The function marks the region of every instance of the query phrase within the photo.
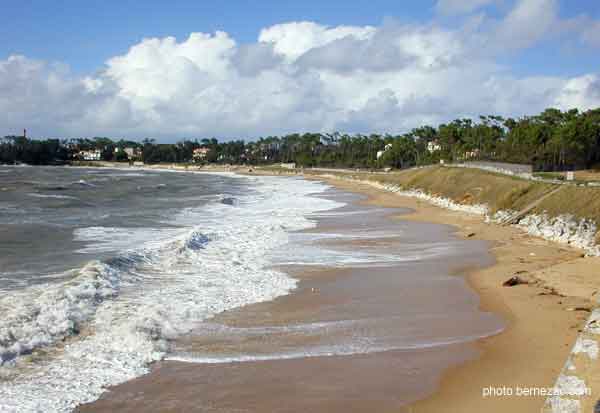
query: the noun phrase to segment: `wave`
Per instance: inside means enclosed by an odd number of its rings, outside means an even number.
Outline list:
[[[392,263],[403,263],[430,260],[450,256],[461,251],[452,243],[438,242],[401,245],[387,253],[380,250],[360,249],[347,250],[343,249],[328,248],[323,245],[304,245],[302,249],[293,252],[286,246],[271,253],[274,261],[281,265],[320,266],[341,268],[350,267],[354,268],[379,266],[388,266]],[[305,240],[309,234],[303,234]]]
[[[66,195],[50,194],[29,193],[28,193],[27,195],[33,197],[42,198],[63,199],[71,199],[76,200],[79,199],[73,196]]]
[[[79,252],[100,253],[118,250],[123,251],[105,262],[93,261],[72,274],[71,280],[62,284],[37,287],[0,299],[0,309],[11,312],[9,317],[0,319],[0,343],[4,367],[0,368],[0,376],[9,374],[10,380],[0,381],[0,410],[10,412],[48,411],[67,412],[79,404],[96,400],[108,386],[124,382],[147,372],[149,363],[163,358],[168,351],[171,340],[190,331],[196,324],[220,312],[252,303],[271,300],[294,289],[297,281],[272,267],[270,252],[289,242],[289,232],[314,227],[307,215],[316,211],[335,208],[343,204],[314,198],[310,194],[322,192],[328,187],[320,183],[271,177],[251,178],[252,190],[248,195],[239,197],[234,209],[217,202],[184,210],[170,218],[173,228],[143,229],[95,227],[81,228],[75,232],[75,238],[88,244]],[[41,349],[48,354],[42,363],[26,356]]]
[[[192,250],[197,250],[204,249],[209,241],[210,242],[211,238],[207,235],[200,232],[194,231],[188,238],[185,243],[185,247]]]
[[[232,206],[237,204],[238,200],[232,197],[224,197],[219,201],[223,204],[226,205],[230,205]]]
[[[93,226],[91,227],[85,227],[74,229],[74,241],[85,242],[85,246],[76,250],[75,253],[90,254],[94,254],[115,252],[122,251],[133,251],[142,247],[147,250],[153,244],[160,244],[165,242],[174,237],[183,236],[190,230],[178,228],[113,227]]]
[[[95,187],[97,186],[83,179],[71,183],[72,186],[91,187]]]
[[[280,360],[289,360],[305,358],[360,355],[379,353],[391,351],[398,351],[421,350],[443,347],[452,345],[469,343],[484,338],[493,336],[502,332],[505,328],[498,328],[493,330],[467,336],[449,336],[432,340],[413,343],[378,343],[376,339],[369,337],[354,337],[350,340],[342,343],[327,345],[304,346],[300,349],[269,353],[234,353],[218,355],[195,352],[183,352],[175,353],[165,357],[165,360],[196,364],[223,364]]]
[[[90,320],[96,309],[104,300],[117,295],[120,280],[116,271],[107,265],[93,260],[82,268],[69,282],[53,287],[31,288],[23,293],[14,293],[0,301],[0,309],[3,315],[0,325],[0,366],[15,362],[16,358],[25,354],[30,354],[33,350],[53,344],[80,331],[86,321]]]
[[[359,209],[348,211],[331,211],[321,212],[321,211],[311,214],[311,216],[322,217],[340,217],[369,214],[390,212],[390,208],[373,208],[371,209]]]

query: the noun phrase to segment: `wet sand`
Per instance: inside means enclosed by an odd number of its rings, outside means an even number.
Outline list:
[[[563,266],[576,266],[589,280],[594,279],[598,261],[594,258],[582,258],[581,251],[530,236],[515,228],[483,223],[482,217],[446,210],[415,199],[387,193],[367,186],[335,180],[331,182],[341,188],[368,194],[370,203],[385,206],[412,208],[414,213],[401,217],[405,220],[450,224],[459,229],[458,235],[492,242],[491,252],[496,260],[493,266],[467,272],[467,280],[479,296],[481,309],[502,315],[507,323],[504,333],[476,342],[481,356],[449,369],[444,373],[439,388],[430,396],[411,405],[408,412],[540,412],[546,399],[532,396],[482,397],[484,388],[552,387],[565,362],[578,333],[589,313],[569,311],[575,307],[590,307],[589,292],[576,294],[572,276],[563,270]],[[530,280],[530,284],[503,288],[502,283],[515,274]],[[566,279],[549,283],[547,274],[561,272]],[[594,286],[591,290],[599,291],[599,283],[596,279]]]
[[[294,265],[283,268],[300,280],[299,288],[290,295],[222,314],[209,322],[213,325],[229,327],[224,333],[220,329],[207,331],[206,326],[177,343],[176,355],[192,358],[212,357],[221,361],[243,355],[277,358],[287,355],[294,358],[210,364],[164,361],[155,365],[150,374],[114,388],[98,401],[80,408],[82,412],[128,411],[287,412],[383,411],[432,412],[507,411],[539,411],[544,400],[539,398],[482,398],[482,388],[488,386],[551,386],[562,366],[585,314],[565,311],[565,307],[582,300],[549,294],[542,286],[501,287],[501,283],[517,271],[535,272],[575,258],[579,253],[522,235],[512,228],[501,228],[484,224],[478,218],[439,209],[414,200],[383,193],[367,187],[335,182],[337,187],[369,195],[366,204],[397,208],[412,208],[418,212],[394,220],[386,214],[377,217],[377,223],[354,219],[343,222],[320,219],[318,230],[333,233],[363,226],[381,226],[419,235],[416,239],[374,238],[347,242],[342,247],[383,251],[430,238],[443,238],[462,248],[462,253],[450,258],[433,258],[414,264],[396,263],[383,266],[334,268]],[[340,356],[296,357],[299,350],[315,356],[321,348],[351,341],[357,337],[370,338],[365,345],[367,350],[378,344],[391,346],[392,350]],[[330,321],[332,328],[289,332],[283,327],[308,325]],[[451,227],[432,225],[424,222],[457,225],[465,235],[475,233],[466,241],[456,240]],[[363,324],[338,327],[341,320],[373,320]],[[444,344],[444,338],[472,337],[454,344]],[[507,327],[503,333],[494,335],[500,327]],[[467,285],[464,274],[479,297]],[[423,321],[418,318],[424,314],[432,315]],[[491,337],[474,341],[476,335]],[[491,245],[493,257],[485,253]],[[494,242],[484,243],[475,238]]]

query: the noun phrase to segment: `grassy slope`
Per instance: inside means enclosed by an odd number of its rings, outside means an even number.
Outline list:
[[[554,184],[530,181],[476,169],[436,167],[409,170],[384,174],[358,173],[346,173],[340,174],[366,180],[370,180],[401,185],[405,189],[420,189],[432,194],[448,198],[463,204],[486,204],[493,212],[502,209],[521,210],[554,188]],[[600,225],[600,188],[590,187],[563,186],[561,190],[543,201],[532,213],[539,213],[546,212],[553,217],[563,214],[571,214],[580,219],[585,218],[591,219]],[[318,172],[304,171],[318,174]]]

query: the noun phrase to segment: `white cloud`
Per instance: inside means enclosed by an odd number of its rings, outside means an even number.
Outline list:
[[[116,89],[112,89],[101,86],[99,82],[92,78],[80,79],[73,77],[64,65],[52,64],[37,60],[29,59],[23,56],[11,56],[0,62],[0,124],[7,128],[4,132],[19,131],[26,127],[46,136],[76,131],[92,135],[98,128],[131,122],[128,102],[116,96]],[[94,92],[89,91],[95,88]]]
[[[310,49],[296,59],[297,66],[318,69],[327,69],[335,72],[364,71],[372,72],[395,71],[408,67],[419,67],[426,71],[450,65],[457,59],[462,57],[464,50],[463,45],[458,37],[452,33],[433,26],[407,26],[390,23],[383,26],[368,36],[363,38],[351,36],[344,37]]]
[[[323,46],[336,40],[344,38],[351,38],[359,40],[367,39],[375,33],[376,29],[370,26],[356,27],[358,26],[339,26],[331,28],[312,22],[305,22],[293,22],[275,25],[271,27],[263,29],[259,36],[259,42],[268,43],[272,43],[275,51],[280,54],[291,60],[296,59],[311,49]]]
[[[531,47],[560,26],[558,15],[558,0],[518,0],[515,6],[500,23],[494,36],[496,43],[507,49],[512,49],[516,50]]]
[[[80,78],[72,75],[65,67],[17,56],[0,61],[0,124],[5,127],[4,133],[16,132],[25,127],[35,135],[89,136],[100,135],[137,138],[150,137],[169,139],[212,136],[232,138],[303,131],[400,132],[425,123],[434,124],[455,118],[488,114],[519,115],[535,113],[549,106],[588,108],[600,104],[598,80],[596,74],[573,79],[541,76],[521,77],[511,74],[510,69],[499,64],[494,53],[481,50],[482,39],[499,44],[517,36],[515,47],[528,47],[543,38],[557,20],[555,2],[546,0],[520,0],[508,15],[493,26],[469,24],[462,29],[448,29],[436,24],[403,24],[388,22],[380,27],[350,26],[329,27],[309,22],[293,22],[262,29],[257,42],[240,45],[224,31],[213,34],[194,33],[179,43],[175,38],[146,39],[132,46],[126,54],[110,58],[101,72]]]
[[[587,75],[571,79],[565,83],[555,101],[556,106],[565,109],[574,108],[578,108],[582,110],[586,110],[600,107],[600,78],[596,75]]]

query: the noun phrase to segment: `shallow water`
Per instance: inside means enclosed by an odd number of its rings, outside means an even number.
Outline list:
[[[455,270],[489,264],[491,259],[485,242],[457,239],[448,226],[391,220],[392,210],[356,205],[357,196],[329,189],[326,198],[346,205],[324,213],[310,215],[319,223],[316,228],[290,234],[290,242],[272,251],[270,260],[301,279],[303,272],[328,269],[347,270],[345,276],[317,287],[315,292],[323,302],[283,316],[271,315],[266,318],[276,324],[270,325],[264,320],[246,325],[246,311],[236,312],[240,318],[229,325],[209,322],[195,328],[177,353],[168,355],[169,360],[205,363],[285,359],[334,355],[347,355],[399,350],[423,349],[467,342],[496,333],[502,329],[502,323],[495,315],[478,311],[478,298],[465,284],[463,279],[452,274]]]
[[[447,226],[390,219],[390,214],[403,212],[357,204],[358,196],[331,189],[317,196],[342,206],[323,212],[310,214],[318,226],[290,234],[288,243],[266,254],[277,267],[299,279],[298,289],[289,295],[267,302],[228,311],[198,325],[175,341],[165,361],[158,363],[149,375],[115,388],[98,402],[81,408],[83,412],[132,411],[282,411],[289,412],[396,411],[432,392],[445,369],[477,356],[475,340],[501,332],[504,323],[496,315],[480,311],[478,297],[456,273],[464,269],[491,264],[492,260],[485,242],[458,239]]]
[[[126,383],[87,408],[113,411],[115,399],[135,410],[168,411],[160,396],[180,398],[178,409],[210,410],[215,407],[264,411],[287,393],[276,397],[269,392],[273,377],[297,390],[299,399],[289,395],[291,412],[322,405],[318,401],[328,399],[326,406],[347,406],[348,391],[359,386],[375,386],[396,391],[389,404],[397,407],[426,393],[445,368],[474,355],[470,342],[501,330],[502,322],[493,315],[478,311],[478,298],[453,271],[490,262],[485,243],[454,238],[449,227],[388,219],[393,210],[357,205],[357,196],[332,189],[323,183],[288,177],[244,177],[227,174],[203,174],[165,171],[96,169],[3,167],[0,177],[0,375],[0,411],[71,411],[102,396],[108,386]],[[323,365],[336,369],[338,376],[324,375],[305,388],[306,379]],[[379,376],[373,372],[383,364],[382,357],[400,369],[393,375]],[[240,383],[254,390],[256,409],[248,408],[248,400],[239,396]],[[177,394],[185,383],[201,391],[202,398]],[[138,385],[147,391],[142,398],[129,397]],[[355,374],[362,369],[366,375],[357,381],[339,374]],[[171,388],[153,387],[157,380],[169,380]],[[280,362],[293,367],[292,373],[281,372]],[[149,376],[151,363],[164,359]]]

